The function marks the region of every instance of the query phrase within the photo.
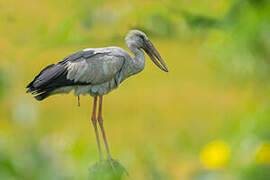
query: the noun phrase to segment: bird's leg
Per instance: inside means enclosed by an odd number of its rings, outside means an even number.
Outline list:
[[[96,113],[97,101],[97,97],[94,97],[93,110],[92,114],[92,118],[91,118],[93,126],[94,126],[96,137],[97,142],[98,146],[100,161],[103,160],[102,151],[100,143],[99,135],[97,126]]]
[[[106,136],[105,131],[103,125],[102,110],[102,97],[104,96],[99,96],[99,105],[98,120],[99,124],[103,137],[103,141],[104,139],[105,146],[107,153],[108,159],[111,160],[111,157],[109,147],[108,145]]]
[[[80,107],[80,96],[77,96],[78,102],[77,106]]]

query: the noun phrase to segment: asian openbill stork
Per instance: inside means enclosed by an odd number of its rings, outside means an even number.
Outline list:
[[[107,153],[108,159],[111,159],[110,151],[109,148],[103,125],[102,110],[102,101],[103,96],[119,86],[119,84],[127,78],[142,71],[145,66],[145,58],[143,50],[144,50],[155,64],[163,71],[168,72],[166,65],[160,55],[146,35],[146,34],[138,30],[131,30],[127,35],[125,39],[127,47],[134,54],[134,58],[126,51],[119,47],[89,48],[83,50],[75,53],[68,56],[58,63],[50,65],[43,69],[34,79],[31,83],[27,85],[27,93],[32,93],[36,99],[40,101],[54,94],[68,93],[72,90],[74,90],[74,96],[89,94],[94,98],[92,116],[91,120],[94,127],[97,141],[100,159],[103,159],[97,125],[97,120],[100,127]],[[99,96],[98,109],[98,115],[96,119],[97,100]]]

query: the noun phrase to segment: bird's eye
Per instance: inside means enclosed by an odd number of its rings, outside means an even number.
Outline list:
[[[140,34],[139,37],[143,40],[145,40],[145,37],[144,36]]]

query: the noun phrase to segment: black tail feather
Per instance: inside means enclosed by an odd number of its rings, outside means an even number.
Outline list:
[[[70,82],[70,80],[67,80],[66,76],[67,74],[67,70],[65,66],[66,65],[58,64],[52,64],[43,69],[34,79],[33,81],[28,84],[26,88],[28,88],[26,92],[27,93],[32,93],[32,95],[36,95],[35,98],[36,99],[40,101],[48,97],[52,92],[53,91],[58,88],[61,87],[65,86],[64,80]],[[63,81],[62,84],[58,81],[61,80]]]
[[[27,89],[26,93],[30,93],[30,92],[34,91],[34,90],[30,88],[28,89]]]
[[[67,71],[66,65],[62,63],[57,63],[59,64],[54,64],[50,65],[45,68],[35,77],[33,81],[28,84],[26,88],[28,88],[26,92],[27,93],[32,93],[32,95],[36,95],[35,98],[40,101],[50,96],[53,92],[55,90],[62,87],[77,85],[86,85],[90,83],[76,82],[72,80],[67,79],[68,69]]]
[[[46,98],[50,95],[52,91],[46,91],[36,96],[34,96],[35,99],[39,101],[41,101]]]

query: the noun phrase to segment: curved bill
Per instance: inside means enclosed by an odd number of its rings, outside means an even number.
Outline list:
[[[166,72],[168,72],[168,69],[165,63],[158,52],[155,48],[153,44],[152,44],[150,40],[147,40],[145,43],[144,51],[145,49],[145,51],[154,63],[162,70]]]

